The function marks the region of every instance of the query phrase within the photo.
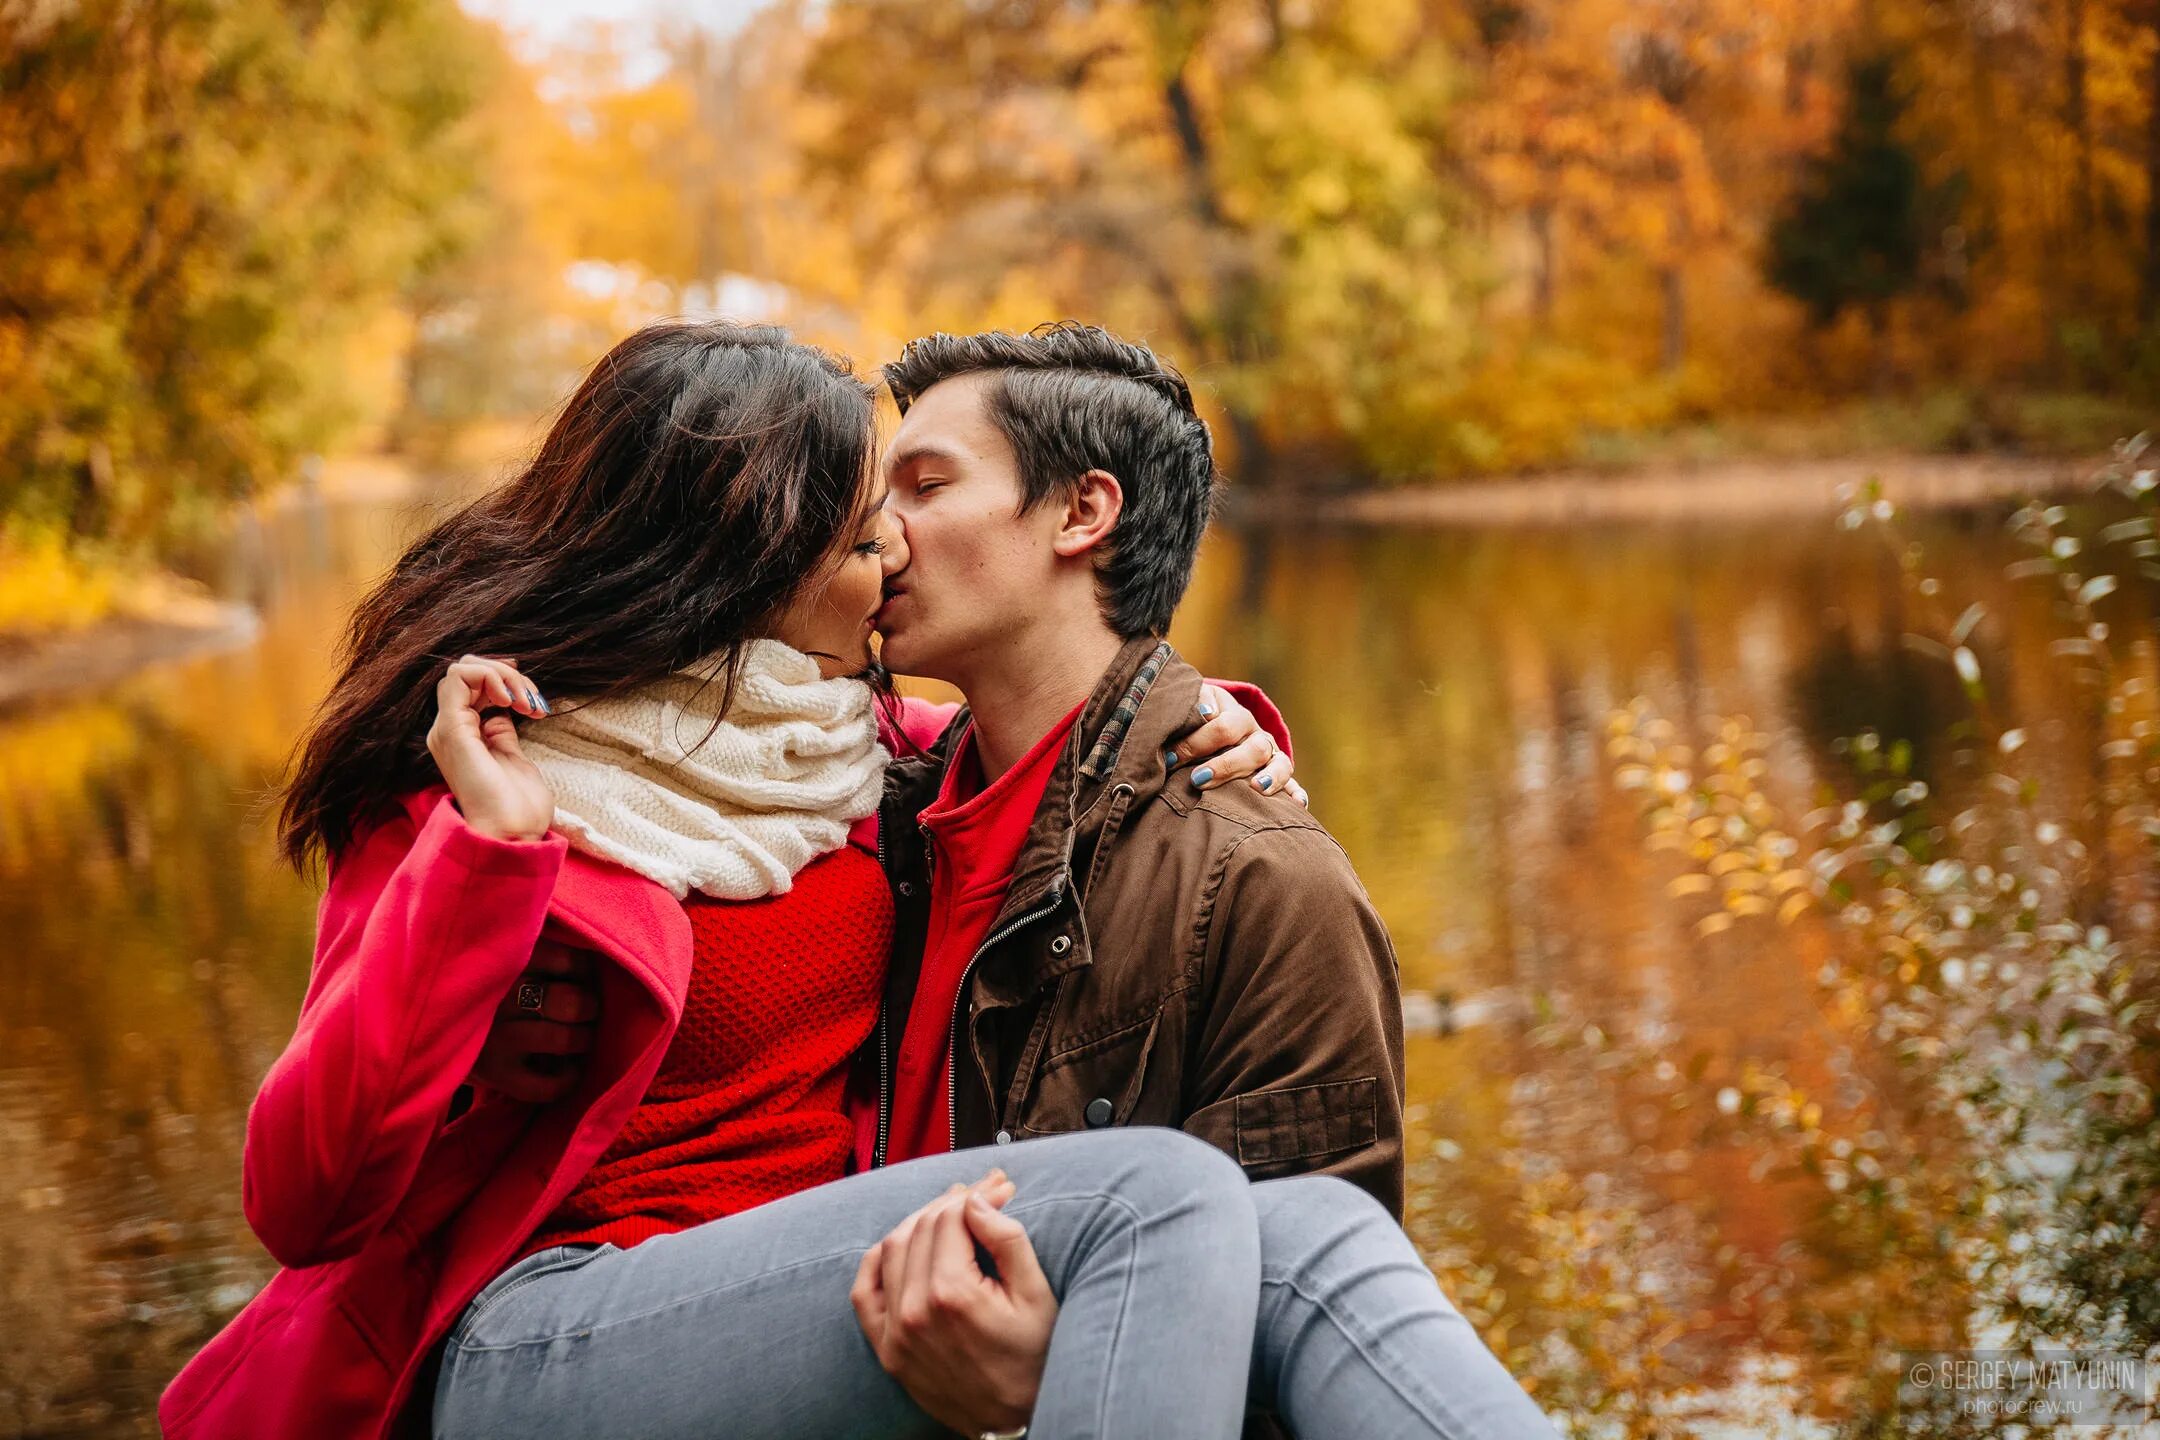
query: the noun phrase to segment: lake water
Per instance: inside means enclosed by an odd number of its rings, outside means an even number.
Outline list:
[[[1664,1055],[1707,1095],[1749,1059],[1832,1090],[1842,1063],[1818,1021],[1813,981],[1824,941],[1804,927],[1744,926],[1704,940],[1665,890],[1674,865],[1642,846],[1638,799],[1612,785],[1605,735],[1611,710],[1643,695],[1676,720],[1742,714],[1769,737],[1767,784],[1799,801],[1845,774],[1832,741],[1871,723],[1896,734],[1939,732],[1956,698],[1945,668],[1899,644],[1918,619],[1881,540],[1839,530],[1828,513],[1817,523],[1512,530],[1278,528],[1214,539],[1174,639],[1210,672],[1259,680],[1289,716],[1315,809],[1347,846],[1393,931],[1419,1030],[1410,1043],[1417,1230],[1450,1274],[1467,1274],[1491,1255],[1568,1269],[1582,1287],[1517,1298],[1527,1326],[1565,1323],[1553,1310],[1604,1304],[1599,1285],[1709,1305],[1716,1323],[1691,1328],[1679,1363],[1722,1387],[1760,1347],[1751,1294],[1730,1286],[1737,1256],[1809,1271],[1809,1222],[1743,1142],[1704,1143],[1700,1125],[1611,1081],[1612,1053]],[[315,889],[274,861],[266,795],[323,686],[344,608],[418,523],[409,503],[289,504],[252,529],[228,568],[225,587],[262,607],[264,628],[247,648],[161,667],[103,692],[0,715],[0,1314],[0,1436],[145,1434],[163,1381],[270,1273],[240,1214],[238,1169],[246,1108],[258,1079],[288,1036],[307,973]],[[2052,775],[2075,790],[2086,712],[2047,650],[2047,598],[2002,578],[2009,551],[1997,512],[1933,516],[1916,527],[1954,600],[1991,603],[1981,647]],[[1522,1194],[1555,1184],[1605,1213],[1637,1217],[1615,1265],[1595,1223],[1555,1229]],[[1589,1027],[1607,1046],[1550,1043]]]

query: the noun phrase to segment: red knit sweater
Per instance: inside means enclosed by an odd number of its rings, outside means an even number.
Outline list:
[[[893,922],[887,881],[875,859],[850,844],[817,860],[797,874],[790,892],[747,902],[720,902],[694,894],[686,904],[694,936],[694,967],[679,1026],[646,1096],[620,1134],[527,1246],[526,1253],[557,1244],[609,1242],[624,1248],[844,1176],[853,1134],[842,1096],[848,1062],[874,1026]]]

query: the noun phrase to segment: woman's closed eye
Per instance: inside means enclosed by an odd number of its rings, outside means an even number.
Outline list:
[[[854,553],[862,555],[882,555],[886,552],[887,544],[883,537],[877,537],[857,544],[854,548]]]

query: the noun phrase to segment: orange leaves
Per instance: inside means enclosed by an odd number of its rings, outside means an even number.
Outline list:
[[[1760,753],[1768,741],[1741,717],[1720,721],[1715,737],[1699,753],[1679,741],[1673,725],[1639,705],[1615,713],[1608,722],[1608,754],[1614,761],[1615,784],[1646,795],[1649,848],[1678,852],[1690,865],[1666,886],[1671,897],[1712,900],[1717,908],[1694,921],[1697,935],[1716,935],[1743,920],[1774,914],[1787,924],[1818,901],[1816,878],[1798,862],[1799,844],[1777,824],[1778,811],[1759,787],[1767,768]]]

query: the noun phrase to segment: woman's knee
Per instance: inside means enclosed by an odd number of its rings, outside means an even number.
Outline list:
[[[1253,1182],[1255,1206],[1266,1208],[1287,1223],[1299,1223],[1318,1218],[1395,1225],[1391,1216],[1367,1191],[1337,1176],[1308,1173]]]
[[[1233,1218],[1250,1228],[1252,1215],[1251,1186],[1236,1162],[1215,1147],[1178,1130],[1162,1127],[1133,1127],[1072,1136],[1065,1151],[1089,1188],[1116,1196],[1140,1215],[1152,1218],[1190,1214],[1216,1223]],[[1057,1137],[1048,1143],[1058,1144],[1067,1137]]]
[[[1367,1253],[1414,1259],[1416,1251],[1391,1214],[1365,1190],[1335,1176],[1306,1175],[1254,1182],[1250,1188],[1262,1249],[1263,1265],[1271,1275],[1302,1267],[1321,1254],[1345,1245],[1355,1246]]]

